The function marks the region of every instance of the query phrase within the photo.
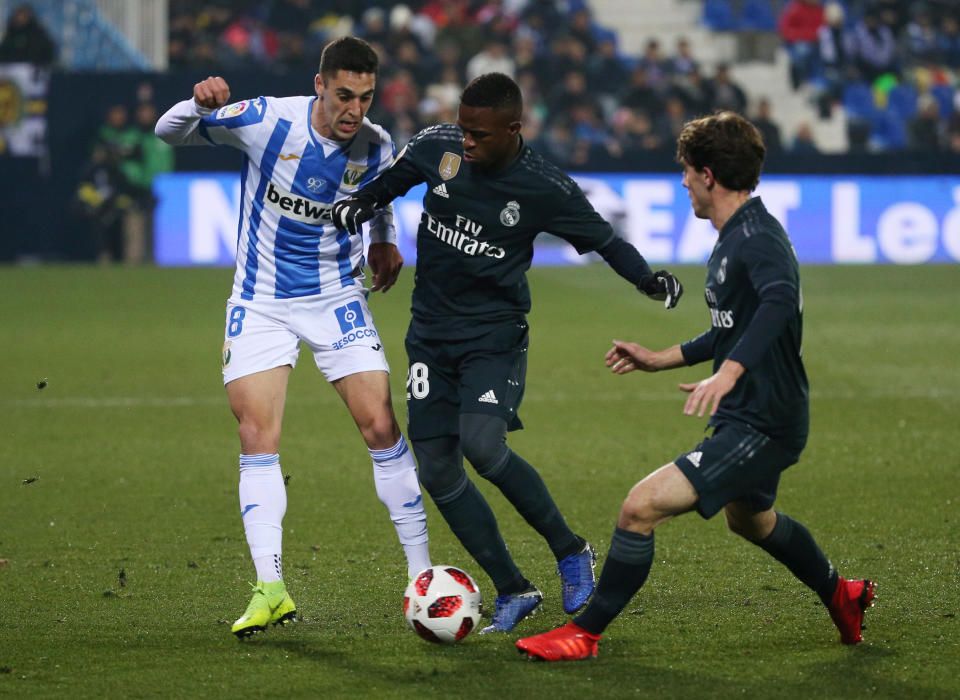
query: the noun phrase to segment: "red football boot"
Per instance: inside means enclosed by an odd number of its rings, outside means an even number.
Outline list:
[[[873,605],[875,598],[876,584],[869,580],[847,580],[840,577],[828,608],[831,618],[840,632],[842,644],[857,644],[863,641],[862,633],[865,610]]]
[[[568,661],[588,659],[598,657],[598,645],[601,635],[592,634],[570,621],[566,625],[542,634],[521,639],[516,642],[516,647],[531,659],[547,661]]]

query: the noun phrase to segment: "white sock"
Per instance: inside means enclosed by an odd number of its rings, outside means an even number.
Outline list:
[[[425,512],[414,461],[402,435],[393,447],[381,450],[369,450],[373,464],[374,477],[377,494],[388,510],[407,558],[408,578],[431,566],[428,544],[428,537]]]
[[[278,454],[241,454],[239,490],[241,514],[248,543],[259,581],[272,582],[282,580],[282,520],[286,511],[287,499]]]

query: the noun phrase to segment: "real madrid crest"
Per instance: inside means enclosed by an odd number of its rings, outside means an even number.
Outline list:
[[[717,274],[717,280],[719,284],[723,284],[725,282],[726,276],[727,257],[723,257],[720,264]]]
[[[520,216],[519,203],[515,201],[509,201],[503,210],[501,210],[499,217],[501,224],[507,227],[513,227],[519,222]]]
[[[461,156],[450,152],[445,152],[438,167],[439,174],[444,181],[449,180],[455,177],[458,173],[461,162]]]

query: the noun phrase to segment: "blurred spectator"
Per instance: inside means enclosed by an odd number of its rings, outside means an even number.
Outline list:
[[[932,20],[929,9],[924,3],[915,3],[912,9],[912,18],[904,30],[904,58],[911,63],[922,63],[935,62],[938,56],[939,46],[939,37]]]
[[[384,9],[380,7],[369,7],[362,15],[361,23],[356,32],[357,36],[362,38],[372,44],[377,44],[381,46],[386,46],[389,38],[389,31],[386,22],[386,15]]]
[[[156,108],[151,102],[140,102],[135,111],[135,128],[137,135],[136,150],[120,166],[126,181],[126,186],[131,198],[131,206],[124,219],[124,262],[138,264],[150,259],[153,237],[153,214],[156,203],[153,193],[153,182],[157,175],[172,171],[174,162],[172,148],[155,136],[154,129],[158,116]]]
[[[651,39],[647,42],[645,50],[639,61],[639,65],[645,69],[648,83],[655,88],[662,86],[667,81],[669,70],[669,66],[666,60],[662,56],[659,42],[655,39]]]
[[[671,144],[675,142],[688,118],[683,101],[676,97],[670,97],[665,102],[664,109],[655,122],[655,133],[660,143]]]
[[[663,101],[659,93],[649,83],[646,69],[642,66],[638,66],[633,69],[630,80],[625,92],[621,96],[621,104],[626,107],[644,112],[651,117],[656,114],[662,109]]]
[[[469,60],[466,67],[466,77],[467,83],[482,74],[493,72],[503,73],[511,77],[515,75],[515,65],[508,53],[507,46],[499,40],[495,39],[489,41],[484,49]]]
[[[595,53],[589,57],[586,70],[589,84],[591,88],[601,95],[611,97],[618,94],[629,79],[630,75],[627,67],[617,52],[616,43],[610,39],[604,39],[598,43],[598,47]]]
[[[790,153],[796,155],[809,155],[819,153],[819,149],[816,144],[811,127],[807,122],[801,122],[797,127],[792,144],[790,149]]]
[[[585,8],[581,8],[571,14],[568,30],[570,35],[584,46],[588,54],[594,53],[597,48],[597,33],[594,28],[589,10]]]
[[[862,78],[868,82],[872,82],[878,77],[886,73],[896,73],[897,66],[896,42],[893,33],[889,27],[881,23],[879,15],[873,11],[868,11],[854,26],[851,38],[851,53]]]
[[[122,104],[114,104],[106,111],[105,122],[100,128],[97,136],[98,142],[106,147],[118,165],[134,157],[138,147],[140,137],[137,129],[129,124],[129,114],[126,106]]]
[[[460,82],[459,73],[455,67],[447,66],[442,71],[437,82],[430,83],[426,88],[425,96],[437,103],[438,111],[456,110],[459,104],[460,95],[463,88]]]
[[[56,47],[46,30],[39,21],[30,5],[24,4],[16,7],[11,13],[7,21],[6,33],[0,43],[0,62],[7,63],[25,62],[43,66],[51,65],[55,61]]]
[[[960,111],[954,110],[949,120],[947,130],[947,148],[951,153],[960,155]]]
[[[792,85],[795,90],[814,75],[819,28],[824,24],[824,11],[819,0],[790,0],[784,9],[779,20],[778,28],[790,56]]]
[[[821,118],[828,118],[832,110],[833,104],[841,100],[843,89],[843,85],[847,78],[852,67],[851,46],[851,39],[845,28],[845,13],[842,5],[837,2],[829,2],[824,9],[825,23],[818,32],[818,61],[821,73],[820,78],[821,82],[818,98]]]
[[[952,69],[960,69],[960,19],[952,14],[948,14],[942,20],[938,37],[938,58],[943,64]]]
[[[131,264],[138,264],[148,260],[152,229],[151,225],[154,202],[152,186],[156,174],[173,170],[173,157],[171,148],[157,139],[153,131],[158,116],[152,102],[143,102],[136,108],[134,125],[128,124],[128,110],[123,104],[116,104],[109,108],[104,125],[100,128],[93,152],[101,154],[91,160],[91,170],[101,182],[106,182],[123,198],[111,204],[104,218],[109,225],[99,226],[99,235],[108,242],[109,256],[101,256],[101,260],[122,260]],[[112,217],[121,209],[119,242],[115,240]],[[150,97],[150,89],[142,91],[144,97]],[[98,216],[105,211],[89,212]]]
[[[699,68],[695,68],[685,75],[677,78],[667,93],[671,96],[679,98],[684,104],[686,113],[697,116],[709,113],[713,107],[713,93],[711,84],[704,79],[700,72]]]
[[[131,201],[125,190],[123,177],[119,169],[116,156],[106,144],[98,143],[93,146],[91,157],[81,173],[75,195],[74,209],[79,216],[89,222],[96,246],[98,261],[104,264],[123,261],[123,218],[130,205]]]
[[[577,104],[591,100],[586,79],[583,72],[576,70],[571,70],[564,76],[562,80],[547,97],[547,104],[550,120],[562,118],[572,122],[569,112]]]
[[[393,76],[384,81],[382,86],[379,90],[379,101],[388,112],[395,115],[412,110],[419,101],[419,90],[412,74],[407,69],[402,69],[395,72]]]
[[[616,112],[612,120],[613,135],[626,151],[647,150],[654,150],[660,148],[663,144],[655,132],[651,118],[645,111],[621,107]]]
[[[769,153],[776,153],[782,151],[782,142],[779,128],[772,118],[772,113],[771,104],[768,98],[764,97],[758,101],[756,113],[752,121],[760,132],[767,149]]]
[[[918,103],[918,111],[915,117],[909,123],[909,145],[911,149],[919,151],[934,152],[940,150],[941,140],[941,130],[939,108],[937,100],[928,94],[920,96]]]
[[[746,113],[747,98],[742,88],[731,79],[728,64],[722,63],[717,65],[716,72],[710,86],[712,110],[729,110],[742,114]]]
[[[697,61],[693,58],[689,40],[684,37],[680,37],[677,41],[676,54],[669,61],[669,69],[671,74],[675,76],[682,76],[688,74],[699,67]]]

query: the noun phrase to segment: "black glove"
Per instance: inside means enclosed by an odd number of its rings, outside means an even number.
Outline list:
[[[368,199],[357,197],[350,197],[338,201],[334,204],[331,213],[334,225],[339,229],[347,231],[351,236],[360,234],[362,224],[372,219],[375,213],[374,203]]]
[[[660,270],[642,279],[638,287],[642,292],[652,299],[665,302],[665,308],[670,309],[676,306],[683,292],[683,288],[678,278],[666,270]]]

